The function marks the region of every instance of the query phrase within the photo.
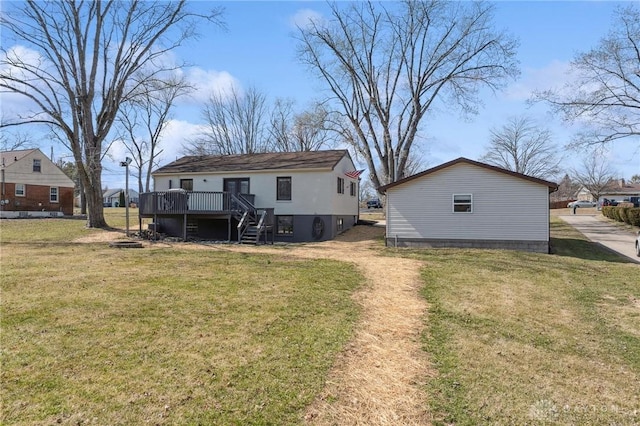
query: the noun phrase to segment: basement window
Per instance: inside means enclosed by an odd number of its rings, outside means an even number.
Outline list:
[[[472,213],[473,209],[472,208],[472,194],[453,194],[453,213]]]
[[[289,215],[280,215],[276,217],[276,233],[279,235],[293,235],[293,216]]]

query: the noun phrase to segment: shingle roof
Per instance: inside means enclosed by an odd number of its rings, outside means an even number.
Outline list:
[[[344,156],[349,155],[347,150],[327,150],[323,151],[288,152],[228,155],[214,156],[185,156],[156,170],[153,174],[217,172],[248,171],[294,169],[333,169]]]
[[[558,186],[556,183],[530,176],[515,172],[495,166],[461,157],[408,177],[380,187],[379,190],[383,192],[390,188],[421,177],[428,175],[454,165],[462,163],[470,164],[497,172],[509,175],[550,187],[548,191],[553,192],[557,190]]]

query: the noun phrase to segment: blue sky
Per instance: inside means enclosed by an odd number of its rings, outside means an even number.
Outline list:
[[[443,107],[427,119],[421,151],[425,169],[461,156],[477,159],[483,154],[489,142],[490,129],[504,125],[510,116],[526,114],[551,130],[557,143],[561,146],[568,142],[574,130],[549,113],[544,105],[528,106],[526,102],[533,90],[557,87],[566,81],[568,65],[577,52],[585,51],[595,46],[611,27],[613,10],[620,3],[609,2],[501,1],[495,3],[495,26],[511,33],[520,40],[519,55],[522,76],[501,93],[482,93],[483,106],[477,116],[465,119]],[[296,59],[296,43],[292,36],[295,22],[310,14],[327,15],[326,3],[317,1],[285,2],[260,1],[216,2],[197,1],[192,5],[198,8],[225,7],[226,31],[210,27],[201,29],[202,37],[175,52],[175,56],[194,65],[183,71],[188,79],[200,88],[194,96],[179,103],[163,144],[165,151],[162,165],[180,156],[184,138],[194,134],[201,123],[200,108],[211,91],[223,89],[232,83],[241,88],[255,86],[273,101],[277,97],[294,99],[301,108],[313,100],[323,98],[322,87]],[[612,167],[620,177],[629,178],[634,174],[640,174],[640,139],[616,142],[606,155]],[[116,165],[125,155],[117,145],[113,149],[114,163],[107,162],[103,181],[111,188],[124,185],[123,170]],[[580,165],[580,155],[569,151],[563,164],[568,168]],[[61,147],[53,147],[56,157],[67,154]],[[48,154],[51,147],[45,143],[41,148]]]

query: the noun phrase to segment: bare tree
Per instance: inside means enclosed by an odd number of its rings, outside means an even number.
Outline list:
[[[585,130],[576,135],[574,146],[590,146],[609,143],[618,139],[640,135],[640,10],[638,6],[631,3],[616,10],[614,23],[609,34],[600,41],[598,46],[585,53],[581,53],[571,62],[571,74],[576,78],[559,90],[551,90],[536,94],[535,99],[546,101],[569,122],[578,122],[585,126]]]
[[[170,113],[176,99],[188,92],[191,88],[183,78],[173,78],[165,81],[156,80],[149,82],[150,86],[149,90],[143,88],[140,94],[122,105],[121,111],[118,115],[117,122],[123,133],[122,139],[126,148],[131,154],[138,181],[138,189],[140,193],[150,191],[150,182],[152,169],[158,166],[157,158],[164,152],[160,147],[164,131],[171,117]]]
[[[585,156],[581,166],[573,170],[574,181],[587,190],[593,196],[595,200],[598,200],[603,191],[608,188],[611,183],[615,178],[615,172],[611,169],[602,152],[600,149],[595,149]]]
[[[550,200],[555,202],[556,201],[564,201],[568,200],[573,199],[577,191],[580,189],[578,184],[570,178],[569,174],[565,174],[558,184],[558,190],[550,194]]]
[[[335,146],[336,142],[335,133],[328,127],[329,119],[329,113],[320,102],[312,104],[306,110],[296,113],[293,109],[293,101],[278,99],[273,108],[270,121],[270,133],[273,149],[283,152],[314,151]]]
[[[288,152],[297,151],[293,148],[292,133],[292,122],[294,115],[294,109],[295,101],[292,99],[288,99],[278,98],[274,103],[270,116],[269,131],[271,142],[275,150],[282,152]]]
[[[560,170],[561,156],[557,147],[553,142],[552,135],[549,130],[538,125],[531,119],[527,117],[511,117],[503,127],[491,129],[491,140],[486,152],[480,160],[515,172],[540,178],[547,179],[557,174]]]
[[[243,94],[233,86],[228,93],[220,92],[212,94],[206,104],[202,113],[205,120],[207,129],[200,137],[183,147],[186,153],[194,155],[216,155],[247,154],[265,152],[269,150],[268,140],[266,95],[253,86]]]
[[[0,18],[5,40],[12,36],[16,42],[37,53],[37,60],[21,54],[20,48],[2,49],[3,57],[0,63],[0,90],[20,95],[33,103],[32,111],[3,126],[39,123],[51,126],[62,133],[78,167],[78,173],[87,198],[89,227],[106,227],[102,202],[102,161],[105,151],[103,143],[110,133],[121,104],[131,98],[146,81],[162,79],[164,74],[178,67],[170,64],[166,59],[168,53],[180,46],[183,41],[195,35],[196,21],[202,19],[217,21],[222,12],[218,9],[205,16],[189,13],[185,0],[175,2],[149,1],[116,2],[112,1],[48,1],[26,0],[10,12],[5,10]]]
[[[635,174],[631,177],[630,182],[630,183],[635,184],[640,184],[640,174]]]
[[[20,149],[25,149],[33,147],[33,136],[27,133],[19,132],[12,133],[6,132],[2,132],[0,135],[0,151],[12,151]]]
[[[312,21],[299,29],[299,52],[301,60],[317,73],[331,93],[339,119],[334,121],[334,127],[346,142],[362,155],[368,166],[373,184],[377,187],[402,177],[423,118],[431,112],[437,100],[445,100],[468,113],[476,111],[478,90],[483,86],[495,90],[502,87],[508,78],[518,74],[515,52],[517,43],[507,36],[492,29],[492,6],[481,2],[417,1],[407,0],[399,3],[348,2],[332,4],[330,21]]]

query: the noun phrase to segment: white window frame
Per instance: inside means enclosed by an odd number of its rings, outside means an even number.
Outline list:
[[[41,159],[33,159],[33,163],[32,170],[34,173],[41,173],[42,171],[42,163]]]
[[[59,203],[59,188],[57,187],[50,187],[50,203]],[[54,195],[53,193],[55,189],[55,198],[54,200]]]
[[[26,195],[26,186],[25,184],[17,183],[15,185],[15,196],[18,197],[25,197]],[[21,191],[19,191],[19,188],[21,188]]]
[[[458,193],[452,195],[452,212],[455,214],[468,214],[473,213],[473,194],[465,193]],[[468,206],[468,210],[456,210],[456,207],[465,207]],[[456,200],[457,196],[460,199]],[[466,197],[462,200],[461,199],[462,197]]]

